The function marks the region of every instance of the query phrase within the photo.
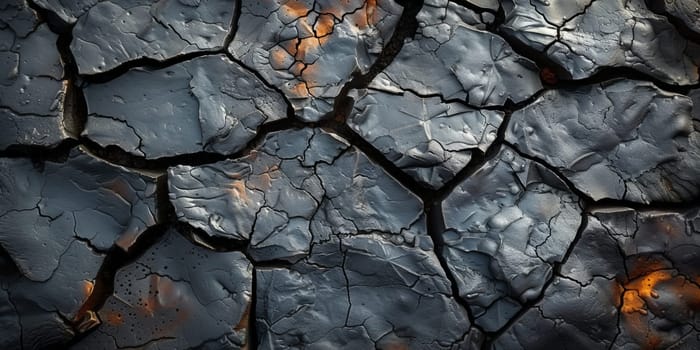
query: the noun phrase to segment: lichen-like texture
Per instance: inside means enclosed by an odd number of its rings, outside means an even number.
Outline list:
[[[238,22],[239,29],[228,49],[235,57],[256,70],[267,80],[282,90],[291,102],[297,116],[308,121],[316,121],[333,110],[333,101],[345,84],[350,81],[354,73],[366,73],[392,34],[402,11],[401,6],[390,0],[242,0],[241,16]]]
[[[63,126],[64,101],[68,84],[63,80],[63,67],[56,46],[58,35],[51,32],[47,24],[39,22],[36,13],[22,0],[5,0],[0,5],[0,80],[0,151],[14,145],[39,146],[53,147],[69,137]]]
[[[106,83],[88,85],[84,90],[88,116],[83,135],[103,146],[114,145],[132,154],[149,158],[157,158],[202,152],[229,154],[239,151],[255,136],[259,125],[286,117],[286,107],[282,95],[267,87],[252,73],[222,55],[200,57],[160,69],[135,68]]]
[[[700,2],[693,0],[0,0],[0,350],[82,349],[399,350],[700,350]]]

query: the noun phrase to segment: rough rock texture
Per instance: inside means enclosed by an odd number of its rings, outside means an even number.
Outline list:
[[[0,0],[0,350],[61,349],[258,349],[505,350],[555,349],[700,350],[700,36],[697,0]]]
[[[554,264],[561,262],[576,234],[581,218],[576,196],[572,194],[560,178],[543,166],[519,156],[511,149],[504,147],[493,159],[485,164],[466,180],[458,185],[442,204],[442,212],[445,229],[443,233],[444,246],[443,255],[457,282],[460,295],[472,309],[477,324],[487,331],[497,331],[522,308],[522,304],[537,298],[552,275]]]
[[[678,202],[691,200],[700,193],[700,134],[698,130],[698,112],[691,116],[692,101],[687,97],[663,91],[650,83],[625,80],[616,80],[594,85],[548,91],[527,107],[514,113],[506,133],[506,140],[516,145],[518,149],[540,159],[557,168],[580,190],[595,200],[606,198],[620,199],[644,203],[656,201]]]
[[[494,344],[494,349],[541,349],[546,344],[566,342],[570,349],[692,349],[700,346],[697,309],[700,304],[699,267],[700,223],[697,208],[686,212],[664,211],[637,211],[625,208],[607,208],[593,211],[578,243],[561,270],[561,277],[557,277],[547,290],[542,300],[518,319]],[[539,337],[532,337],[532,332],[537,332]]]
[[[397,241],[413,241],[417,235],[426,235],[422,202],[358,150],[337,136],[317,129],[279,131],[268,135],[260,147],[244,158],[201,166],[180,166],[169,169],[170,198],[179,219],[215,237],[224,237],[239,240],[250,240],[249,252],[257,261],[274,260],[295,261],[308,254],[312,242],[323,242],[338,234],[382,233],[394,236]]]
[[[226,0],[162,0],[158,1],[130,0],[37,0],[38,4],[50,11],[67,23],[76,22],[72,30],[73,39],[70,46],[80,74],[96,74],[109,71],[122,65],[144,58],[159,61],[167,60],[186,53],[222,50],[232,29],[232,22],[235,17],[236,1]]]
[[[22,0],[7,0],[0,4],[0,75],[0,151],[14,145],[40,146],[51,147],[70,137],[63,127],[63,118],[65,95],[69,84],[63,80],[63,68],[56,44],[58,36],[50,31],[49,27],[44,23],[40,23],[35,12]]]
[[[348,125],[381,152],[396,165],[418,181],[435,189],[439,188],[454,177],[470,160],[474,150],[484,153],[496,138],[496,134],[503,118],[503,112],[474,109],[459,103],[444,102],[438,97],[423,98],[410,92],[400,95],[396,95],[374,90],[360,91],[352,113],[348,119]]]
[[[559,66],[573,79],[583,79],[595,74],[605,68],[630,68],[671,84],[683,85],[697,83],[699,77],[700,47],[697,43],[686,40],[668,21],[666,17],[654,13],[647,8],[644,0],[593,0],[547,1],[509,0],[504,2],[506,21],[501,28],[503,33],[531,48],[542,53],[555,64]]]
[[[134,68],[110,82],[89,85],[85,89],[88,117],[83,135],[103,146],[115,145],[132,154],[149,158],[156,158],[194,153],[205,151],[226,154],[234,153],[242,149],[256,134],[258,127],[265,122],[277,120],[286,116],[286,105],[282,96],[266,86],[250,72],[221,54],[196,58],[161,69]]]
[[[3,333],[3,349],[46,347],[68,341],[74,332],[64,320],[79,321],[81,305],[91,293],[95,277],[107,250],[115,245],[126,251],[144,231],[158,222],[160,216],[156,201],[156,178],[138,173],[100,161],[78,150],[73,150],[65,163],[45,162],[39,168],[26,159],[0,158],[0,236],[0,246],[7,255],[2,257],[4,267],[0,276],[0,298],[9,298],[13,304],[0,310],[0,319],[14,326],[21,324],[21,332]]]
[[[321,0],[261,1],[243,0],[237,33],[229,48],[232,55],[261,74],[267,81],[281,89],[291,102],[298,117],[308,121],[317,121],[333,110],[333,100],[355,72],[366,73],[392,34],[402,11],[401,6],[390,0],[351,0],[343,1]]]
[[[98,313],[102,323],[97,329],[78,344],[74,349],[119,348],[170,349],[212,348],[221,349],[240,349],[248,342],[248,320],[252,291],[252,265],[241,252],[215,252],[192,244],[176,231],[172,229],[166,232],[165,236],[134,262],[119,270],[115,277],[115,290]]]
[[[478,347],[481,339],[479,332],[469,332],[470,327],[466,312],[451,296],[450,284],[440,267],[438,260],[432,252],[432,242],[425,236],[413,243],[396,244],[376,234],[337,238],[315,245],[310,256],[288,268],[263,268],[256,271],[258,298],[255,317],[258,328],[258,343],[260,349],[306,348],[311,349],[452,349]]]
[[[505,105],[506,101],[519,102],[527,99],[541,89],[541,85],[537,68],[533,62],[513,52],[512,48],[500,37],[469,25],[455,13],[460,7],[444,0],[430,0],[417,17],[419,28],[415,38],[407,41],[392,63],[372,83],[372,87],[394,92],[411,91],[421,96],[438,95],[445,99],[456,99],[464,101],[474,107]]]

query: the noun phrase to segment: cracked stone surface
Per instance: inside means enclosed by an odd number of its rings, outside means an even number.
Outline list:
[[[56,0],[37,0],[38,4],[66,22],[73,24],[70,49],[75,59],[79,73],[88,75],[102,73],[140,59],[149,59],[157,61],[164,61],[182,54],[222,50],[231,31],[236,9],[236,1],[224,0],[162,0],[158,1],[106,0],[80,0],[76,1]]]
[[[397,241],[414,241],[416,236],[426,236],[425,217],[421,201],[360,151],[336,135],[317,129],[283,131],[269,134],[261,145],[249,155],[238,160],[230,160],[203,166],[180,166],[168,169],[170,197],[178,219],[204,231],[207,235],[238,240],[249,240],[249,252],[256,261],[282,260],[295,261],[305,257],[314,243],[326,241],[334,236],[373,233],[387,234]]]
[[[691,114],[692,102],[690,98],[661,90],[650,83],[627,80],[617,80],[569,89],[550,90],[537,99],[534,103],[514,113],[506,133],[506,140],[516,145],[521,151],[538,158],[559,169],[581,191],[595,200],[607,198],[646,203],[657,201],[662,202],[676,202],[689,201],[697,196],[700,190],[700,135],[698,131],[698,110]]]
[[[87,104],[88,116],[83,135],[103,146],[115,145],[132,154],[148,158],[157,158],[201,152],[231,154],[243,149],[256,134],[259,126],[266,122],[277,120],[286,117],[286,105],[281,95],[267,87],[250,72],[222,55],[214,55],[197,58],[160,69],[135,68],[106,83],[89,85],[84,90]]]
[[[0,194],[4,200],[0,202],[0,246],[4,252],[0,285],[5,298],[11,300],[12,308],[4,308],[0,314],[0,319],[7,320],[8,324],[21,327],[22,332],[3,333],[3,348],[27,348],[46,347],[67,342],[75,333],[64,320],[77,319],[82,305],[91,293],[98,270],[108,250],[113,246],[127,251],[144,231],[159,222],[159,208],[156,202],[157,177],[137,173],[99,160],[79,150],[74,150],[64,163],[46,162],[40,166],[27,159],[15,158],[0,158]]]
[[[253,266],[241,252],[215,252],[191,243],[176,231],[171,229],[166,232],[164,237],[134,262],[119,270],[116,275],[114,291],[97,314],[103,324],[77,345],[74,349],[116,348],[173,349],[208,348],[226,349],[241,348],[247,341],[248,322],[246,314],[250,311]]]
[[[498,111],[474,109],[459,103],[444,102],[438,97],[421,97],[409,91],[399,96],[376,90],[366,90],[358,93],[355,109],[348,119],[347,124],[400,168],[420,182],[436,189],[441,187],[468,164],[474,151],[485,152],[495,139],[497,131],[503,119],[503,113]]]
[[[561,276],[556,277],[540,302],[521,316],[494,344],[494,349],[540,349],[542,344],[566,341],[577,345],[571,348],[591,349],[691,349],[700,346],[698,328],[700,321],[696,313],[700,297],[698,248],[700,233],[698,209],[681,212],[656,210],[637,211],[629,208],[605,208],[591,212],[581,238],[561,270]],[[530,335],[534,330],[544,338],[533,339]]]
[[[255,349],[508,350],[553,349],[700,350],[700,14],[696,0],[51,0],[7,0],[0,2],[0,350],[67,349]]]
[[[46,24],[39,21],[35,12],[22,0],[8,0],[0,4],[0,64],[3,68],[0,77],[0,151],[14,145],[53,147],[69,137],[68,132],[64,129],[63,116],[66,91],[69,84],[63,79],[64,71],[56,44],[59,35],[53,33]]]
[[[442,214],[445,228],[443,234],[444,245],[443,255],[457,282],[460,296],[465,299],[472,309],[477,324],[487,331],[495,331],[500,328],[521,309],[523,304],[538,297],[546,284],[552,277],[554,264],[561,262],[575,237],[581,218],[581,209],[577,202],[577,198],[555,174],[541,165],[520,156],[511,149],[504,146],[494,158],[475,171],[473,175],[458,185],[442,204]]]
[[[506,20],[502,27],[504,34],[541,53],[561,68],[573,79],[587,78],[606,68],[630,68],[670,84],[685,85],[699,83],[700,47],[698,43],[686,40],[665,17],[649,10],[643,0],[596,0],[550,1],[509,0],[504,2]]]
[[[476,108],[487,106],[502,106],[509,100],[516,103],[526,100],[542,88],[536,65],[530,60],[516,54],[503,38],[465,23],[455,12],[460,8],[448,1],[431,0],[417,16],[419,28],[415,38],[407,41],[393,62],[373,81],[371,86],[389,91],[411,91],[423,97],[438,96],[446,100],[454,99],[463,101]]]
[[[432,243],[428,237],[409,243],[394,243],[376,234],[335,238],[314,246],[310,256],[288,268],[264,268],[256,271],[258,303],[255,317],[258,327],[259,349],[299,348],[320,349],[338,348],[367,349],[373,348],[390,349],[414,348],[439,349],[467,348],[479,345],[480,335],[469,331],[470,325],[466,312],[451,296],[450,284],[431,249]]]
[[[333,110],[333,101],[345,84],[351,80],[354,73],[366,74],[392,34],[402,12],[401,6],[390,0],[350,0],[346,1],[314,0],[263,1],[243,0],[237,33],[229,48],[232,55],[261,74],[266,80],[283,91],[292,104],[297,116],[306,121],[317,121]]]

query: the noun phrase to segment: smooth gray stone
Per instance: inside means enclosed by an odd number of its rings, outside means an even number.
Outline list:
[[[688,97],[663,91],[648,82],[616,80],[594,85],[547,91],[532,104],[514,113],[506,132],[506,140],[523,152],[538,158],[559,169],[578,189],[595,200],[609,198],[644,203],[657,201],[678,202],[693,200],[700,192],[700,134],[697,129],[698,115],[691,115],[692,102]]]
[[[236,13],[237,1],[223,0],[162,0],[157,2],[145,0],[80,1],[75,4],[58,0],[43,0],[40,5],[55,13],[69,23],[76,21],[72,31],[73,38],[70,47],[80,74],[90,75],[106,72],[123,65],[144,58],[161,61],[192,52],[215,51],[223,49],[227,38],[231,31]]]
[[[690,30],[696,34],[700,35],[700,3],[696,0],[652,0],[651,3],[658,6],[669,15],[679,20]]]
[[[581,209],[577,202],[577,198],[556,175],[541,165],[518,156],[511,148],[503,147],[498,154],[455,188],[441,205],[445,226],[443,255],[451,272],[457,282],[460,295],[472,308],[476,324],[486,331],[493,332],[504,326],[526,302],[534,300],[541,294],[545,285],[552,277],[554,264],[561,262],[574,239],[581,220]]]
[[[344,1],[322,0],[303,0],[286,2],[245,0],[242,4],[237,33],[228,49],[233,56],[262,75],[268,82],[282,90],[291,103],[297,116],[306,121],[317,121],[333,110],[333,103],[343,86],[350,81],[354,72],[367,73],[393,32],[402,11],[401,6],[390,0],[352,0]]]
[[[50,31],[46,24],[40,24],[36,15],[23,0],[9,0],[0,4],[0,78],[0,151],[14,145],[52,147],[57,146],[60,142],[70,137],[64,128],[63,121],[65,97],[69,84],[63,80],[64,71],[56,44],[58,36]]]
[[[132,154],[150,159],[188,154],[206,151],[223,154],[231,154],[243,149],[256,134],[258,128],[264,123],[286,117],[286,105],[282,96],[266,86],[252,73],[222,55],[200,57],[160,69],[135,68],[106,83],[88,85],[84,90],[88,112],[87,121],[83,135],[103,146],[115,145]]]
[[[589,0],[549,1],[510,0],[503,3],[507,19],[500,29],[507,35],[527,46],[543,53],[551,60],[565,70],[572,79],[582,79],[590,77],[605,68],[629,68],[634,69],[670,84],[683,85],[698,83],[699,73],[697,67],[700,63],[700,46],[682,37],[665,17],[651,12],[646,6],[644,0],[623,0],[595,1]]]
[[[171,229],[166,232],[164,237],[134,262],[122,268],[116,273],[113,293],[97,313],[103,323],[73,348],[78,349],[116,349],[136,347],[140,349],[242,349],[248,342],[248,318],[252,294],[252,265],[241,252],[215,252],[191,243],[176,231]]]
[[[376,77],[370,86],[392,92],[410,91],[423,96],[438,95],[445,99],[456,99],[464,101],[476,108],[487,106],[502,106],[509,100],[517,103],[529,98],[542,88],[536,65],[530,60],[516,54],[503,38],[489,32],[478,29],[459,19],[457,12],[460,6],[444,1],[432,1],[433,6],[425,6],[418,15],[419,29],[414,39],[407,40],[399,53],[389,66]],[[440,3],[446,7],[441,10]]]
[[[451,297],[450,283],[441,269],[437,258],[432,251],[432,244],[422,247],[411,244],[393,244],[377,234],[336,238],[314,245],[311,256],[287,268],[257,268],[257,285],[256,320],[259,349],[289,349],[294,348],[317,349],[450,349],[467,348],[470,344],[478,347],[478,335],[472,336],[466,311]]]
[[[0,322],[15,326],[3,328],[0,342],[4,349],[48,347],[62,345],[73,337],[73,330],[65,321],[80,322],[84,315],[81,311],[82,305],[91,294],[95,279],[108,249],[115,246],[128,251],[136,239],[148,228],[158,223],[160,215],[156,200],[157,177],[142,174],[98,160],[80,150],[73,150],[64,163],[44,162],[40,167],[27,158],[0,158],[0,250],[2,263],[0,267],[0,298],[5,294],[12,304],[11,308],[0,308]],[[10,331],[20,323],[21,332]]]
[[[579,240],[561,269],[561,276],[556,278],[546,291],[543,299],[508,328],[494,343],[493,349],[546,349],[549,344],[566,342],[569,349],[638,349],[642,348],[673,349],[691,349],[699,345],[697,328],[700,323],[697,306],[700,301],[700,287],[696,282],[700,272],[700,239],[699,210],[695,208],[681,212],[654,210],[639,211],[618,207],[592,210]]]
[[[179,220],[202,230],[210,236],[232,238],[238,240],[250,240],[248,249],[252,257],[258,261],[277,260],[297,261],[307,255],[312,244],[329,240],[332,236],[362,234],[375,232],[390,235],[394,240],[413,242],[426,234],[422,202],[358,150],[337,136],[317,129],[300,129],[270,133],[258,148],[245,157],[201,166],[179,166],[168,169],[170,198]]]
[[[375,90],[357,91],[354,109],[346,122],[349,126],[381,152],[391,161],[419,182],[435,189],[440,188],[468,164],[471,159],[473,150],[485,152],[496,138],[497,131],[503,119],[504,112],[474,109],[459,103],[444,102],[438,97],[421,97],[410,92],[398,95]]]

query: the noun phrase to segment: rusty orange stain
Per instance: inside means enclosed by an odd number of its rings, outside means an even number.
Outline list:
[[[293,17],[297,18],[301,17],[305,17],[310,10],[302,1],[296,0],[290,0],[285,3],[281,8],[284,13]]]
[[[245,183],[243,180],[235,180],[231,182],[231,184],[229,190],[233,197],[243,202],[248,202],[249,200],[248,193],[247,195]]]
[[[315,36],[318,38],[326,36],[332,33],[335,24],[333,15],[327,14],[321,14],[317,20],[314,28]]]
[[[94,289],[94,283],[91,281],[84,280],[83,282],[82,291],[83,289],[83,294],[86,298],[90,296],[92,293]]]
[[[108,311],[105,317],[108,324],[114,326],[119,326],[123,324],[124,322],[123,316],[119,313],[112,311]]]

